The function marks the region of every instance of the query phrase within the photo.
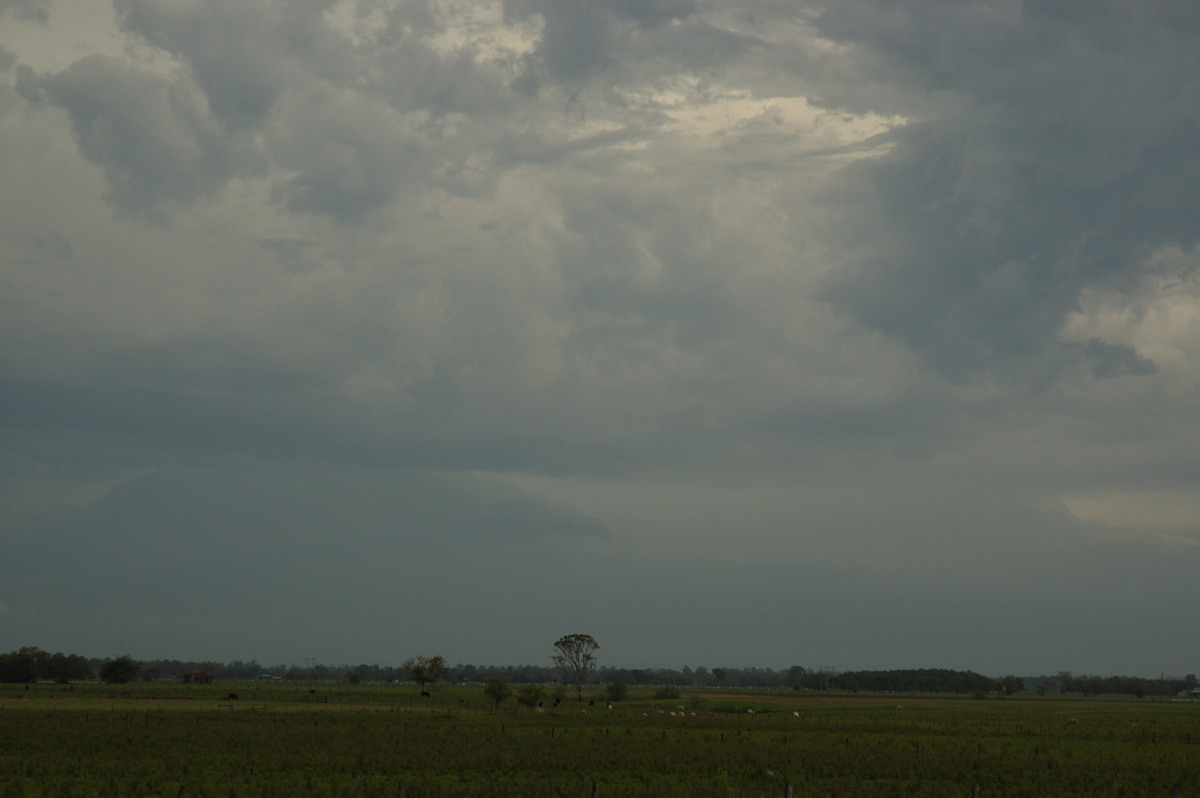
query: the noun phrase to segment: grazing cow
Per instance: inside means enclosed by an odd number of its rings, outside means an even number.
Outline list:
[[[746,714],[750,715],[754,715],[755,711],[751,708],[746,709]]]
[[[221,700],[231,701],[235,700],[239,700],[238,694],[234,693],[229,693]]]
[[[421,697],[431,697],[431,693],[427,691],[423,690],[420,692]]]
[[[552,707],[555,708],[559,707],[561,699],[557,698],[555,698],[553,702]]]
[[[793,719],[799,719],[801,714],[797,711],[793,711],[792,715]]]

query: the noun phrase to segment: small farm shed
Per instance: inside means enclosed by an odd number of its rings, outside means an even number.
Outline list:
[[[182,675],[182,681],[187,684],[212,684],[212,676],[206,672],[201,670],[195,670]]]

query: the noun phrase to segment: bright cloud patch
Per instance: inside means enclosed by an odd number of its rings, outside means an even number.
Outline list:
[[[1146,261],[1132,291],[1103,286],[1086,290],[1080,300],[1080,309],[1069,316],[1063,330],[1064,339],[1080,342],[1096,339],[1130,346],[1170,371],[1175,378],[1194,383],[1200,379],[1200,267],[1200,257],[1195,250],[1187,253],[1173,248],[1157,253]]]

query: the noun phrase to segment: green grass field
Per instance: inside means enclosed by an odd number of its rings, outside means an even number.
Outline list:
[[[637,691],[609,711],[601,699],[592,708],[569,701],[537,713],[509,699],[494,713],[479,686],[434,687],[432,698],[420,698],[413,686],[252,683],[199,686],[146,682],[127,686],[0,685],[0,798],[77,796],[222,798],[268,796],[378,796],[416,798],[435,796],[592,796],[594,784],[599,796],[784,796],[789,782],[795,796],[971,796],[977,783],[981,796],[1200,796],[1200,704],[1126,699],[988,699],[682,691],[679,699],[655,701]]]

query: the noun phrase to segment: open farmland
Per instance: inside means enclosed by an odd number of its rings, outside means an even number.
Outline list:
[[[967,699],[682,691],[679,699],[657,700],[636,692],[612,709],[571,702],[538,713],[509,699],[494,713],[479,686],[441,687],[424,699],[410,686],[255,683],[200,686],[152,683],[126,686],[0,686],[0,798],[56,796],[185,796],[189,798],[279,796],[449,796],[599,796],[784,796],[789,782],[795,796],[970,796],[978,783],[980,796],[1200,796],[1200,703],[1137,700]]]

